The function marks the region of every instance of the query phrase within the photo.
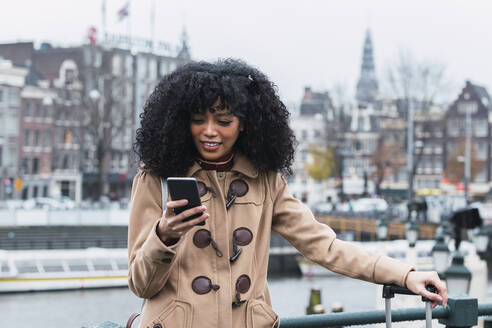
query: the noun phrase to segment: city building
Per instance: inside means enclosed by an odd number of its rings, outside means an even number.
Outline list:
[[[17,67],[9,60],[0,58],[0,135],[1,139],[0,144],[1,149],[0,154],[0,176],[1,178],[0,199],[12,198],[19,194],[19,190],[15,190],[14,185],[15,180],[18,176],[17,170],[19,162],[19,147],[18,149],[20,131],[19,130],[19,121],[21,110],[21,93],[28,72],[27,68]]]
[[[450,166],[453,160],[461,162],[464,168],[465,153],[463,145],[466,137],[466,115],[470,114],[471,158],[472,173],[469,190],[471,196],[486,196],[490,190],[491,174],[491,151],[490,147],[491,135],[491,124],[492,102],[487,90],[483,87],[467,81],[464,87],[456,100],[451,104],[444,117],[444,143],[442,151],[443,166],[445,175],[448,178],[451,174],[451,170]],[[443,186],[448,192],[452,192],[453,189],[462,191],[463,185],[462,181],[456,181],[453,183],[446,178],[447,183]]]
[[[8,129],[3,129],[1,146],[7,145],[8,150],[2,152],[2,180],[5,185],[0,194],[0,199],[66,196],[77,201],[84,199],[98,199],[103,195],[115,199],[129,197],[133,178],[136,173],[136,160],[133,150],[133,142],[145,101],[162,76],[191,60],[185,31],[183,32],[182,44],[176,56],[145,51],[131,51],[124,47],[107,43],[98,44],[94,42],[72,47],[54,47],[47,43],[41,44],[40,48],[35,48],[33,42],[27,42],[0,44],[0,57],[4,58],[0,63],[0,109],[12,112],[0,120]],[[16,195],[13,186],[15,181],[20,189]]]
[[[289,179],[289,188],[295,197],[308,204],[312,204],[325,201],[330,197],[334,197],[334,193],[330,193],[332,181],[328,179],[322,181],[318,181],[310,177],[306,168],[306,164],[312,160],[310,152],[310,147],[314,145],[319,146],[326,150],[334,139],[332,136],[336,134],[336,124],[334,124],[336,117],[334,108],[328,92],[313,92],[310,87],[306,87],[304,93],[298,114],[292,116],[291,123],[291,127],[295,134],[298,144],[296,149],[295,160],[293,167],[293,174]]]

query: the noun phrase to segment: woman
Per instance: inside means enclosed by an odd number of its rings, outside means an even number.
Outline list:
[[[309,209],[291,196],[283,177],[291,172],[295,139],[288,125],[288,111],[277,95],[275,87],[264,74],[240,61],[228,59],[213,64],[202,62],[189,64],[164,77],[151,95],[141,116],[141,127],[137,132],[135,148],[143,166],[133,182],[129,231],[129,287],[138,296],[146,299],[140,327],[277,327],[279,320],[271,306],[267,282],[268,251],[271,231],[277,231],[308,258],[333,271],[352,277],[378,283],[394,283],[431,298],[435,306],[440,302],[446,303],[446,290],[436,273],[415,272],[411,267],[387,257],[372,254],[349,243],[337,240],[333,230],[315,220]],[[195,177],[198,182],[202,205],[175,216],[173,209],[185,205],[187,200],[161,201],[161,180],[172,176]],[[430,282],[439,289],[439,295],[428,293],[424,288]],[[197,213],[202,215],[190,221],[181,222],[185,218]],[[205,226],[195,226],[200,222],[205,222]]]

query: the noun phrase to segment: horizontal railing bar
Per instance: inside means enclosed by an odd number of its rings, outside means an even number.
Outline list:
[[[484,303],[482,304],[478,304],[478,316],[492,315],[492,303]]]
[[[375,310],[373,311],[352,312],[342,313],[335,313],[286,318],[281,318],[280,323],[280,328],[321,328],[333,326],[344,326],[370,324],[381,323],[385,322],[385,310]],[[409,308],[405,309],[392,310],[392,321],[396,322],[404,321],[425,320],[425,308]],[[433,319],[446,318],[448,315],[448,309],[441,306],[436,308],[432,311]]]

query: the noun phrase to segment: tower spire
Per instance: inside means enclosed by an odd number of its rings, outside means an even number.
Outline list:
[[[360,78],[357,84],[356,98],[359,103],[364,104],[372,103],[376,100],[378,92],[378,82],[376,78],[375,69],[373,50],[373,45],[370,30],[367,28],[364,44],[362,58]]]

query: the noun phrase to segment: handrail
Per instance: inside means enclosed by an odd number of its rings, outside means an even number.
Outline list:
[[[347,326],[383,323],[385,322],[385,310],[374,310],[372,311],[322,314],[294,317],[284,318],[280,318],[280,328],[320,328],[336,326]],[[449,297],[448,305],[446,308],[439,306],[432,311],[432,319],[439,319],[439,322],[447,325],[447,327],[470,327],[476,325],[477,319],[480,316],[492,315],[492,303],[486,303],[478,304],[477,299],[464,295]],[[423,308],[411,308],[392,310],[392,322],[423,320],[425,319],[425,309]]]
[[[385,323],[385,310],[373,310],[371,311],[322,314],[285,318],[281,318],[280,323],[280,328],[318,328],[334,326],[346,326],[368,324]],[[396,322],[406,321],[425,320],[425,308],[408,308],[404,309],[392,310],[392,321]],[[432,311],[433,319],[440,318],[447,318],[448,314],[448,308],[438,307]]]
[[[371,311],[321,314],[284,318],[280,318],[280,328],[321,328],[337,326],[346,326],[383,323],[385,322],[385,310],[374,310]],[[439,323],[444,324],[449,327],[461,328],[475,326],[479,316],[483,316],[492,315],[492,303],[486,303],[478,304],[477,299],[465,295],[449,296],[447,307],[438,306],[432,312],[433,319],[439,319]],[[392,321],[395,322],[425,320],[425,310],[422,306],[421,308],[411,308],[392,310]],[[105,322],[89,326],[92,328],[122,328],[124,327],[110,322]]]

